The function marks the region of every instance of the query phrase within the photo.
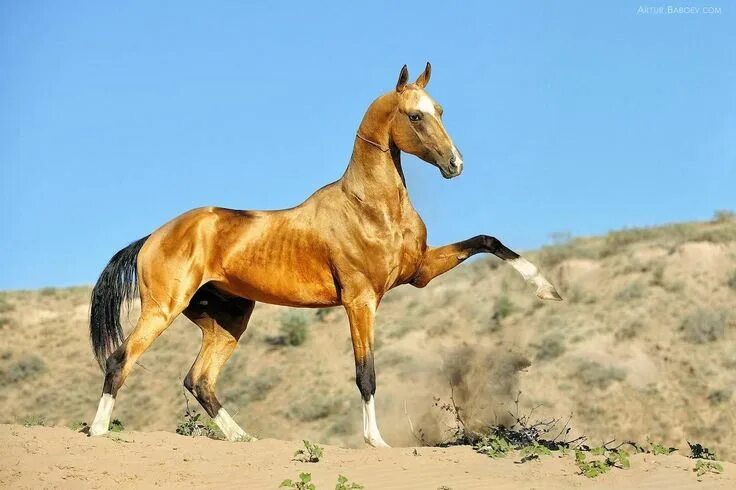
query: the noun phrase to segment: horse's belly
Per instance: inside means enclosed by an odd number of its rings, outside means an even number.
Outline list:
[[[306,268],[302,266],[296,266],[288,268],[275,264],[269,268],[262,268],[252,265],[234,273],[227,274],[222,281],[215,281],[218,285],[232,294],[261,302],[286,306],[309,307],[332,306],[339,304],[337,291],[332,277],[328,270],[322,271],[316,268]]]

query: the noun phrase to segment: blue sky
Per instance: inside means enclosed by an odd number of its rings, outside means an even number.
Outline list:
[[[551,232],[568,231],[576,235],[596,234],[615,228],[710,218],[714,210],[736,208],[736,5],[717,0],[721,14],[637,14],[640,2],[468,2],[460,6],[445,2],[320,2],[261,2],[21,2],[0,1],[0,204],[3,232],[0,241],[0,290],[92,283],[112,253],[190,208],[208,204],[253,210],[289,207],[302,201],[316,188],[340,177],[349,158],[357,126],[371,99],[392,88],[404,62],[414,78],[428,59],[434,65],[429,91],[445,108],[445,125],[464,154],[466,166],[462,177],[446,182],[436,169],[412,157],[403,157],[411,197],[428,225],[430,243],[437,245],[483,233],[495,235],[512,248],[523,250],[546,244]]]

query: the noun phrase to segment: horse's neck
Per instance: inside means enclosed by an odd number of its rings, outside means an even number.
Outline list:
[[[385,207],[393,209],[407,201],[407,192],[400,157],[400,152],[392,143],[389,132],[391,120],[394,112],[395,98],[394,94],[387,94],[377,99],[369,108],[358,130],[360,137],[356,137],[350,162],[341,180],[342,189],[350,196],[356,198],[361,203],[372,208],[380,208]]]

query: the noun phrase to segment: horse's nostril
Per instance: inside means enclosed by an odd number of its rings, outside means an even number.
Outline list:
[[[449,162],[449,166],[454,169],[457,169],[456,157],[454,155],[450,158]]]

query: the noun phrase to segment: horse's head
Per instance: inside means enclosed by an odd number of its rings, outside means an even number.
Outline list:
[[[398,99],[398,110],[392,122],[391,129],[392,140],[399,150],[412,154],[439,168],[443,176],[448,179],[458,176],[462,172],[463,166],[462,155],[455,145],[445,129],[442,120],[443,108],[433,100],[425,90],[431,76],[431,66],[428,62],[425,69],[414,83],[407,83],[409,75],[406,65],[402,68],[396,87]]]

